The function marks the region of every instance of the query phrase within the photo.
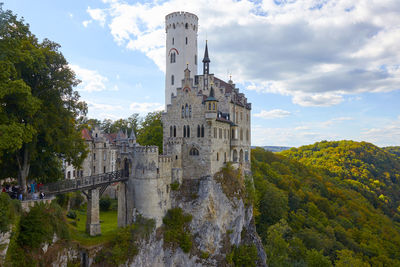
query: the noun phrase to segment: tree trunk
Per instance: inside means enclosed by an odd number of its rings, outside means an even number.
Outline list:
[[[19,167],[18,174],[18,181],[22,191],[25,195],[27,192],[27,187],[26,180],[29,174],[30,165],[29,161],[29,152],[27,146],[28,145],[23,145],[22,152],[21,150],[22,153],[18,153],[16,157],[17,157],[18,167]],[[21,155],[22,154],[22,157],[20,157]]]

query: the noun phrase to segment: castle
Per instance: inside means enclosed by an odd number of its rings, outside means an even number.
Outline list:
[[[162,114],[163,132],[163,148],[164,154],[160,155],[157,146],[142,146],[137,144],[133,132],[129,137],[121,132],[116,136],[103,135],[97,130],[91,133],[84,133],[86,139],[90,144],[91,153],[84,165],[84,175],[95,174],[112,170],[112,162],[116,162],[115,169],[124,169],[129,175],[128,181],[119,185],[118,196],[118,224],[123,227],[133,221],[136,214],[141,214],[146,217],[156,219],[157,226],[161,225],[162,218],[171,206],[170,195],[172,183],[180,183],[184,180],[212,176],[222,168],[229,161],[236,167],[240,165],[243,170],[250,170],[251,118],[251,106],[244,94],[239,92],[231,80],[226,82],[210,73],[210,61],[207,42],[202,63],[202,74],[197,74],[198,65],[197,44],[198,19],[196,15],[186,12],[175,12],[166,16],[165,24],[166,36],[166,60],[165,97],[166,111]]]

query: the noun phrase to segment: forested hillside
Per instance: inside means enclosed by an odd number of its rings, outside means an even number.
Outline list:
[[[393,154],[366,142],[338,141],[340,142],[321,142],[276,154],[260,149],[253,149],[252,154],[252,168],[256,192],[255,208],[257,229],[262,239],[268,256],[269,266],[400,266],[400,210],[399,206],[400,184],[400,158]]]

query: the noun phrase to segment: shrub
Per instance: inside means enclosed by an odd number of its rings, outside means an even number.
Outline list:
[[[71,210],[71,211],[68,212],[66,216],[71,219],[76,219],[77,215],[76,212]]]
[[[171,185],[171,190],[175,191],[179,189],[180,185],[178,181],[176,181],[172,183],[171,183],[170,187]]]
[[[9,226],[12,222],[15,217],[20,213],[21,209],[20,202],[16,200],[12,200],[7,193],[0,193],[0,232],[5,232],[9,230]]]
[[[100,200],[99,204],[100,206],[100,210],[103,211],[108,211],[110,209],[111,203],[111,199],[108,197],[102,197]]]
[[[188,253],[192,246],[192,236],[189,230],[189,225],[193,217],[189,214],[184,214],[182,208],[174,208],[167,211],[167,215],[163,218],[164,228],[164,240],[166,244],[171,244],[172,246],[177,245],[186,253]]]
[[[82,195],[80,191],[75,191],[77,192],[73,192],[70,197],[70,208],[78,210],[77,209],[81,208],[81,205],[85,202],[85,198]]]
[[[228,263],[234,263],[234,266],[250,266],[248,267],[256,266],[256,264],[258,257],[256,246],[253,244],[251,245],[239,245],[238,247],[234,246],[233,251],[229,254],[227,255],[227,259]]]
[[[68,238],[68,229],[61,208],[56,204],[46,204],[40,203],[32,207],[29,213],[27,213],[21,217],[20,226],[20,232],[17,240],[18,244],[22,247],[37,248],[45,242],[50,242],[52,239],[55,233],[59,238],[64,239]]]

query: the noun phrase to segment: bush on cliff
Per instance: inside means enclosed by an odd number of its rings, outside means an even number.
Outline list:
[[[181,208],[174,208],[167,211],[167,215],[163,218],[164,228],[164,243],[172,245],[170,246],[174,247],[178,245],[186,254],[190,251],[192,247],[192,236],[189,230],[189,225],[193,217],[189,214],[185,214]]]

